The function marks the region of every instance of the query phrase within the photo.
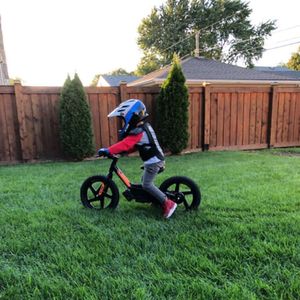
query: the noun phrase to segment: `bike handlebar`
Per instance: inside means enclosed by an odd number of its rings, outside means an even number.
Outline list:
[[[96,155],[96,158],[105,157],[111,159],[118,159],[122,156],[118,154],[110,154],[106,155],[102,155],[104,156]]]

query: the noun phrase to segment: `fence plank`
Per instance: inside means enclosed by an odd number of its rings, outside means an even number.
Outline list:
[[[36,94],[32,94],[31,98],[32,104],[32,111],[33,119],[35,123],[34,130],[36,142],[36,158],[40,160],[43,156],[44,149],[44,145],[42,137],[42,129],[41,127],[43,115],[41,112],[40,107],[40,99],[38,95]]]
[[[290,100],[290,93],[284,93],[284,105],[283,122],[283,127],[282,140],[283,142],[287,142],[288,140],[288,131],[289,123],[290,107],[291,105]]]
[[[19,127],[19,131],[21,150],[21,159],[23,160],[27,160],[31,159],[31,158],[27,152],[26,145],[27,134],[26,131],[25,115],[24,111],[23,98],[22,87],[20,83],[16,82],[14,87],[15,87],[16,106],[17,110],[17,115]]]
[[[12,94],[4,94],[3,97],[4,111],[7,130],[7,137],[9,152],[9,160],[13,161],[15,160],[19,160],[20,151],[18,142],[19,138],[16,123],[16,115],[15,100]],[[2,138],[1,141],[5,142],[5,137],[2,141]]]
[[[250,93],[245,93],[244,97],[244,101],[243,120],[243,145],[248,145],[250,144],[249,140],[250,126]]]
[[[225,94],[221,93],[219,95],[218,93],[218,98],[217,117],[217,146],[223,146],[224,144],[224,95]]]
[[[270,125],[269,122],[269,109],[270,111],[269,102],[269,95],[268,93],[264,93],[263,95],[262,102],[262,115],[261,134],[261,143],[263,144],[267,144],[268,142],[268,130]]]
[[[237,93],[232,93],[231,98],[231,109],[230,128],[230,145],[236,145],[237,143],[237,114],[238,116],[237,109]]]
[[[271,108],[271,115],[270,134],[270,147],[272,147],[275,145],[276,141],[277,126],[278,114],[279,98],[278,89],[275,87],[274,86],[272,96],[270,110]]]
[[[238,93],[237,113],[237,145],[242,145],[243,143],[243,133],[244,127],[243,129],[244,107],[244,94],[242,93]]]
[[[109,140],[110,146],[118,141],[117,132],[118,134],[117,118],[110,118],[109,121],[109,134],[110,142]],[[109,94],[108,97],[108,112],[110,112],[114,109],[119,105],[115,96],[116,95]]]
[[[149,114],[148,120],[152,125],[152,126],[156,127],[155,117],[156,113],[154,104],[154,100],[155,96],[156,95],[147,93],[146,96],[145,103],[147,110]]]
[[[295,111],[294,124],[294,140],[296,143],[300,141],[300,92],[298,92],[296,96],[296,106]]]
[[[278,112],[277,130],[276,139],[277,144],[278,144],[282,143],[283,139],[282,138],[283,128],[284,122],[283,124],[284,112],[284,94],[282,93],[279,94]]]
[[[263,94],[261,93],[257,93],[256,102],[256,118],[255,131],[255,135],[254,144],[259,144],[263,141],[261,141],[262,120],[263,116],[262,101]]]
[[[96,148],[100,148],[101,142],[100,120],[99,108],[99,105],[98,94],[89,94],[88,98],[89,100],[89,104],[91,113],[92,121],[92,125],[94,137],[94,140]]]
[[[231,102],[230,95],[229,93],[225,93],[224,96],[224,118],[223,141],[224,141],[223,143],[225,147],[230,145],[230,127],[231,109]]]
[[[60,143],[59,122],[59,94],[53,94],[51,95],[50,96],[50,101],[52,109],[52,123],[53,133],[53,137],[52,137],[54,141],[53,154],[54,157],[59,157],[59,155],[61,151]]]
[[[211,112],[210,114],[211,104],[211,98],[210,94],[211,92],[211,88],[209,85],[204,87],[204,106],[205,104],[204,113],[204,146],[205,148],[209,148],[210,142],[210,120]]]
[[[199,115],[200,109],[200,94],[198,93],[193,93],[192,95],[190,104],[191,108],[191,126],[190,130],[191,140],[191,149],[196,149],[200,147],[199,135],[200,125]]]
[[[8,137],[8,130],[6,120],[6,111],[4,101],[4,97],[1,97],[0,100],[0,156],[1,160],[10,160],[10,153]]]
[[[204,106],[204,95],[202,91],[201,90],[199,97],[199,114],[197,118],[198,118],[199,126],[198,136],[199,144],[198,149],[205,150],[203,149],[204,143]],[[209,100],[210,102],[210,99]]]
[[[192,131],[191,129],[192,127],[192,117],[191,119],[192,113],[192,105],[189,105],[188,108],[188,129],[189,133],[187,145],[188,149],[191,149],[192,147],[192,133],[191,135]],[[192,97],[192,95],[189,95],[189,103],[191,104],[193,100]]]
[[[293,142],[294,140],[294,129],[295,123],[296,105],[296,95],[295,93],[291,93],[290,112],[288,122],[289,122],[288,131],[288,142]]]
[[[24,103],[23,101],[24,107],[25,119],[26,133],[27,137],[25,147],[30,159],[34,159],[36,158],[36,154],[35,147],[36,149],[33,121],[33,117],[31,103],[30,95],[26,94],[23,95]]]
[[[110,145],[109,134],[109,129],[107,117],[108,113],[108,98],[107,94],[102,94],[104,95],[100,95],[99,104],[100,121],[101,139],[101,147],[107,147]]]
[[[49,108],[49,95],[47,94],[43,94],[45,95],[41,95],[42,113],[43,117],[42,122],[43,142],[45,146],[44,149],[43,158],[50,157],[51,157],[52,149],[51,127],[50,124],[51,123],[50,114],[51,112]]]
[[[210,114],[209,118],[210,122],[210,147],[216,147],[217,145],[217,118],[218,100],[217,93],[213,93],[211,94],[210,95],[210,99],[206,99],[205,101],[210,101],[211,105],[210,106]]]
[[[256,93],[252,93],[250,97],[250,115],[249,132],[249,144],[255,144],[256,123],[256,98],[257,94]]]

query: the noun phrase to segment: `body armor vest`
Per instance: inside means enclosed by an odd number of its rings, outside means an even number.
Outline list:
[[[155,133],[153,129],[149,123],[144,123],[144,124],[135,129],[138,129],[146,133],[147,138],[143,137],[141,141],[137,144],[137,148],[139,152],[140,156],[143,161],[146,161],[155,156],[160,160],[164,160],[164,155],[162,150],[159,144]]]

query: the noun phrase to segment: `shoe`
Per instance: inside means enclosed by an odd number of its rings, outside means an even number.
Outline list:
[[[166,199],[163,205],[163,214],[164,218],[168,218],[171,217],[175,210],[177,206],[177,204],[171,200],[170,199]]]

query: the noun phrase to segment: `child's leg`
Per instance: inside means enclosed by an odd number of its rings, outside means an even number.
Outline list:
[[[144,190],[145,190],[153,196],[162,204],[165,202],[166,196],[166,195],[155,186],[153,182],[154,182],[155,177],[160,169],[164,164],[164,162],[158,162],[160,163],[156,163],[144,166],[144,171],[142,179],[142,185]]]

